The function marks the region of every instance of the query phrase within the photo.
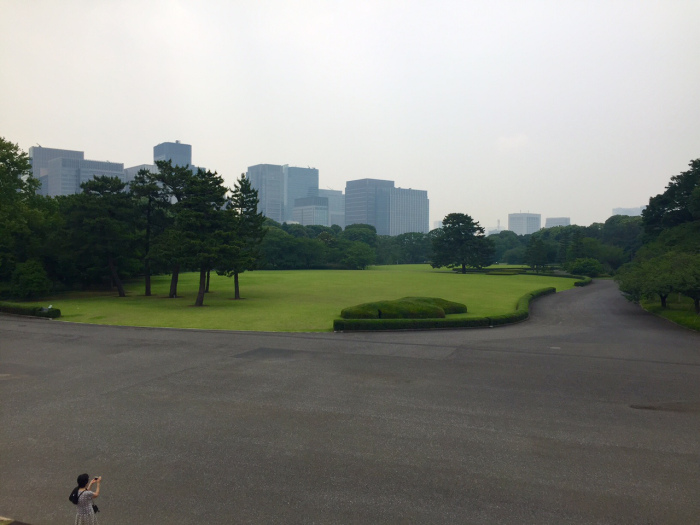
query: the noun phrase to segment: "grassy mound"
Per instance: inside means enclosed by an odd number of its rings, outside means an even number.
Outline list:
[[[419,319],[442,318],[447,314],[467,313],[467,307],[463,304],[449,301],[439,298],[417,297],[406,297],[392,301],[388,300],[366,303],[343,309],[340,316],[344,319]]]

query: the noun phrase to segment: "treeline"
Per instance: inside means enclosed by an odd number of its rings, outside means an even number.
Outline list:
[[[695,312],[700,315],[700,158],[689,162],[690,169],[672,177],[664,192],[650,199],[649,204],[642,214],[643,236],[643,244],[637,251],[633,261],[621,267],[616,276],[621,290],[631,300],[637,302],[643,298],[658,298],[663,308],[667,306],[667,298],[672,293],[677,293],[687,296],[693,301]]]
[[[574,274],[588,275],[592,277],[603,274],[612,274],[622,265],[630,261],[642,245],[644,232],[641,217],[615,215],[609,218],[603,223],[594,223],[589,226],[570,225],[543,229],[530,235],[519,236],[507,230],[488,237],[495,243],[495,259],[509,264],[527,264],[538,271],[549,266],[559,266]]]
[[[328,227],[316,225],[282,224],[266,219],[267,232],[259,248],[263,256],[261,267],[265,269],[363,269],[370,265],[379,264],[398,264],[427,263],[431,257],[431,234],[407,233],[396,236],[378,236],[374,226],[366,224],[350,224],[343,230],[338,224]]]
[[[257,212],[258,197],[247,178],[241,176],[233,188],[226,188],[218,173],[175,166],[168,162],[157,162],[158,173],[141,170],[129,186],[117,178],[99,176],[82,184],[80,193],[58,197],[46,197],[35,194],[40,182],[32,177],[28,156],[15,144],[0,138],[0,296],[23,299],[43,296],[56,291],[79,289],[115,289],[124,297],[124,279],[144,278],[144,295],[151,295],[151,274],[171,274],[169,297],[176,297],[179,273],[196,270],[200,275],[200,286],[195,305],[202,305],[212,271],[234,278],[235,298],[240,298],[238,276],[244,271],[256,269],[362,269],[372,264],[423,263],[430,259],[430,235],[409,233],[395,237],[378,236],[373,225],[354,224],[346,228],[274,223]]]

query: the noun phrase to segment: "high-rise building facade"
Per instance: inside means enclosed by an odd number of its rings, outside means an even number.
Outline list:
[[[75,160],[84,160],[84,151],[68,150],[52,148],[47,148],[39,146],[34,146],[29,148],[29,156],[32,167],[32,173],[35,178],[39,180],[41,184],[38,193],[42,195],[50,195],[49,190],[49,183],[48,179],[49,167],[49,162],[54,159],[63,158]]]
[[[391,188],[389,191],[389,235],[393,236],[411,232],[428,233],[429,229],[429,201],[427,195],[427,191],[419,190],[396,188]]]
[[[560,226],[567,226],[571,225],[569,217],[557,217],[555,218],[546,218],[545,224],[544,228],[548,228]]]
[[[398,235],[402,233],[415,232],[427,233],[429,229],[429,204],[426,191],[409,189],[395,188],[393,181],[374,179],[361,179],[347,182],[345,194],[345,219],[346,226],[351,224],[362,223],[373,225],[379,235]]]
[[[514,213],[508,215],[508,230],[512,231],[518,235],[532,234],[541,229],[541,214],[525,213]]]
[[[292,219],[295,222],[305,226],[312,225],[316,225],[329,226],[329,212],[328,199],[324,197],[305,197],[296,200],[294,205]]]
[[[318,195],[319,185],[319,170],[315,168],[292,167],[283,165],[285,176],[285,220],[293,220],[292,217],[296,200],[309,197],[314,197]]]
[[[280,165],[264,164],[257,164],[259,165],[249,166],[247,171],[246,176],[250,181],[251,187],[257,190],[259,202],[258,211],[267,217],[280,223],[285,222],[285,171],[284,166]]]
[[[338,190],[322,189],[318,189],[318,197],[324,197],[328,199],[329,222],[328,226],[337,225],[344,229],[345,225],[345,197],[342,191]]]
[[[154,157],[153,155],[154,162],[171,160],[173,166],[192,166],[192,145],[184,144],[179,141],[173,142],[164,142],[153,147]]]
[[[369,224],[375,227],[379,235],[388,235],[389,225],[389,199],[388,190],[394,187],[394,181],[374,179],[360,179],[346,182],[345,195],[345,222],[346,226],[353,224]]]
[[[49,196],[71,195],[81,191],[80,185],[96,176],[118,177],[121,181],[125,181],[124,164],[105,161],[85,160],[83,151],[71,150],[66,150],[37,146],[29,148],[29,154],[33,175],[42,183],[38,193]]]

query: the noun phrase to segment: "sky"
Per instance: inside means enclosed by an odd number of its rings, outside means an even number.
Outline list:
[[[248,166],[263,163],[319,168],[320,188],[344,189],[346,180],[373,178],[394,180],[397,187],[428,190],[431,224],[452,212],[467,213],[486,228],[507,227],[508,213],[529,212],[548,217],[569,217],[575,225],[606,221],[614,208],[643,206],[700,154],[700,0],[517,1],[481,0],[194,1],[0,0],[0,135],[26,149],[35,145],[84,151],[87,159],[123,162],[126,167],[152,162],[154,144],[178,140],[193,146],[193,163],[218,172],[230,186]]]

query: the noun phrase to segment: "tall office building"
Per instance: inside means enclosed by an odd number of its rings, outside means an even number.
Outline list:
[[[289,167],[290,166],[283,166],[285,185],[285,200],[284,221],[293,220],[292,216],[296,200],[310,197],[314,197],[318,195],[319,185],[319,170],[315,168]]]
[[[75,194],[81,191],[80,185],[96,176],[118,177],[121,181],[125,181],[124,164],[105,161],[86,160],[82,151],[47,148],[38,146],[29,148],[29,155],[32,166],[33,175],[42,183],[38,193],[43,195],[54,196]]]
[[[295,222],[305,226],[312,225],[316,225],[329,226],[329,213],[328,198],[324,197],[305,197],[296,200],[293,210],[292,219]]]
[[[514,213],[508,215],[508,230],[512,231],[518,235],[532,234],[541,229],[541,214],[525,213]]]
[[[175,142],[164,142],[153,147],[154,155],[154,162],[171,160],[173,166],[192,166],[192,145],[184,144],[178,140]]]
[[[29,148],[29,157],[32,168],[32,173],[35,178],[39,180],[41,184],[38,193],[42,195],[49,195],[48,184],[48,174],[49,162],[54,159],[63,158],[75,160],[84,160],[84,151],[68,150],[52,148],[47,148],[40,146],[33,146]]]
[[[548,228],[560,226],[567,226],[571,225],[569,217],[557,217],[555,218],[546,218],[545,224],[544,228]]]
[[[389,193],[389,235],[393,236],[411,232],[428,233],[429,229],[429,202],[426,190],[419,190],[396,188],[390,188]]]
[[[337,225],[344,229],[345,225],[345,197],[342,191],[338,190],[320,189],[318,191],[318,196],[327,198],[328,202],[329,222],[328,226]]]
[[[353,224],[369,224],[375,227],[379,235],[388,235],[389,227],[389,199],[388,190],[394,187],[394,181],[374,179],[360,179],[346,182],[345,195],[345,220],[346,226]]]
[[[374,225],[379,235],[398,235],[402,233],[415,232],[427,233],[429,229],[429,204],[426,191],[409,189],[395,188],[393,181],[374,179],[362,179],[347,182],[345,194],[346,226],[351,224],[362,223]]]
[[[257,164],[259,165],[249,166],[247,171],[246,176],[250,181],[252,187],[258,191],[259,204],[258,211],[267,217],[280,223],[285,222],[285,171],[284,166],[280,165],[264,164]]]
[[[48,190],[47,195],[51,196],[68,195],[81,192],[80,184],[92,179],[96,176],[116,177],[125,182],[124,164],[105,161],[83,160],[60,157],[53,159],[49,162],[48,173],[46,177],[48,184]]]

